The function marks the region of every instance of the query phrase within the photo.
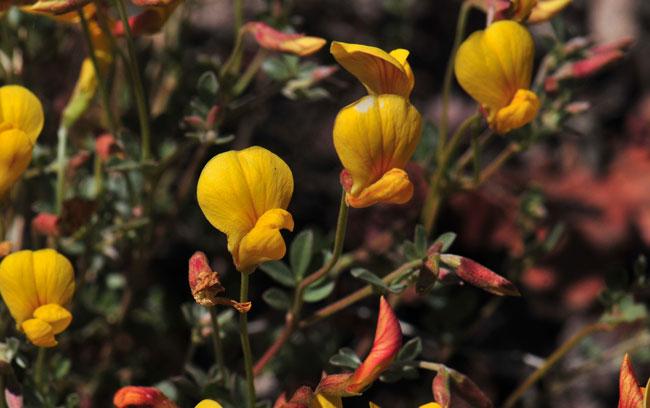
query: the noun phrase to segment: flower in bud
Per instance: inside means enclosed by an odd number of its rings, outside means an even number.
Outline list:
[[[95,150],[97,154],[104,162],[108,161],[112,155],[122,158],[126,157],[124,151],[120,145],[114,137],[110,134],[106,133],[107,134],[100,135],[95,141]]]
[[[514,296],[520,296],[520,294],[514,285],[509,281],[494,272],[472,260],[460,256],[448,254],[442,254],[439,259],[447,265],[453,268],[458,276],[464,281],[470,284],[478,287],[493,294],[501,296],[505,295]]]
[[[91,1],[89,0],[39,0],[31,6],[31,10],[38,12],[47,12],[55,14],[61,14],[81,9]]]
[[[480,408],[493,408],[493,404],[475,383],[468,377],[454,370],[449,369],[449,373],[454,387],[465,401],[468,402],[470,406]]]
[[[59,221],[59,217],[53,214],[45,213],[39,213],[32,221],[32,229],[44,235],[57,237],[61,235],[60,234],[57,225]]]
[[[380,302],[380,308],[375,337],[371,351],[362,364],[351,374],[330,375],[321,380],[316,390],[317,394],[321,393],[326,395],[343,396],[350,396],[359,395],[375,381],[393,362],[402,344],[402,336],[400,324],[390,306],[382,295]]]
[[[536,5],[531,11],[526,22],[532,24],[543,22],[551,19],[571,3],[572,0],[538,0]]]
[[[286,393],[283,393],[276,401],[273,408],[310,408],[310,405],[314,399],[314,394],[311,388],[307,386],[302,386],[297,390],[288,402],[286,398]]]
[[[126,386],[116,392],[113,399],[113,404],[119,408],[127,408],[133,406],[152,408],[178,408],[178,406],[159,390],[152,387],[130,386]]]
[[[218,304],[228,306],[232,306],[240,312],[248,312],[251,306],[251,302],[239,303],[231,299],[216,297],[219,293],[225,291],[224,287],[220,284],[218,273],[211,270],[207,257],[203,252],[198,251],[189,259],[189,283],[192,294],[196,302],[204,306],[209,307],[215,306]]]
[[[290,34],[281,32],[274,29],[261,22],[249,22],[241,28],[241,33],[252,33],[257,43],[263,48],[270,50],[294,54],[300,56],[306,56],[316,52],[326,44],[326,40],[322,38],[306,36],[303,34]]]
[[[432,389],[435,401],[440,404],[441,408],[448,408],[450,405],[451,396],[450,391],[450,377],[449,372],[446,368],[441,366],[436,375],[433,381],[432,385]]]
[[[619,381],[619,401],[618,408],[643,408],[644,395],[645,391],[639,384],[635,374],[628,354],[626,353],[624,357],[620,372]]]

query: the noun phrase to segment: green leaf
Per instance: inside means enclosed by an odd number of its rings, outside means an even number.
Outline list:
[[[276,81],[283,81],[293,76],[293,75],[290,69],[281,59],[277,58],[269,58],[263,62],[262,66],[262,70],[272,79]]]
[[[276,281],[281,284],[290,287],[295,287],[297,283],[295,279],[292,271],[288,268],[284,262],[277,260],[272,260],[263,263],[259,265],[260,269]]]
[[[344,367],[352,369],[356,369],[362,362],[359,358],[354,351],[348,348],[341,348],[338,354],[332,356],[329,360],[330,364],[335,366]]]
[[[363,268],[356,268],[351,270],[352,276],[356,278],[364,281],[376,287],[378,287],[384,290],[392,292],[392,291],[378,276],[371,272]]]
[[[425,257],[428,248],[427,239],[427,233],[425,228],[421,225],[417,225],[415,229],[414,240],[415,247],[417,251],[420,258]]]
[[[440,252],[443,253],[447,251],[453,243],[456,238],[456,234],[452,232],[446,232],[439,236],[434,242],[432,246],[436,245],[437,244],[442,243],[442,248],[441,246]]]
[[[290,306],[290,301],[289,297],[285,292],[280,289],[276,288],[271,288],[263,293],[263,297],[264,301],[272,307],[276,309],[283,310],[287,310]]]
[[[317,302],[322,300],[329,296],[332,292],[335,286],[335,282],[331,281],[319,286],[311,286],[306,289],[303,295],[303,300],[310,303]]]
[[[403,251],[405,258],[409,261],[420,259],[422,258],[419,254],[415,244],[413,242],[409,241],[405,241],[403,245]]]
[[[292,242],[290,250],[290,262],[295,281],[301,281],[309,265],[313,251],[314,237],[312,230],[306,230],[297,235]]]
[[[401,361],[410,361],[415,359],[422,351],[422,342],[419,337],[415,337],[406,343],[400,350],[397,355],[396,360]]]
[[[215,95],[219,89],[219,83],[215,73],[211,71],[207,71],[202,74],[199,79],[197,85],[199,92],[204,93],[211,95]]]

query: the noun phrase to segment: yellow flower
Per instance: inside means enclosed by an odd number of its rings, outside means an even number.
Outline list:
[[[532,24],[541,22],[546,21],[552,18],[567,6],[571,3],[572,0],[538,0],[536,6],[532,10],[527,20],[527,23]]]
[[[325,395],[320,393],[315,395],[310,404],[309,408],[342,408],[342,398],[339,396]]]
[[[230,151],[217,155],[208,162],[201,173],[197,187],[197,197],[199,205],[209,222],[228,236],[228,249],[231,253],[236,267],[243,272],[264,261],[282,258],[287,250],[279,229],[293,230],[294,224],[292,216],[286,210],[293,192],[293,177],[291,171],[284,161],[266,149],[255,146],[241,151]]]
[[[218,403],[216,401],[205,399],[195,406],[195,408],[222,408],[222,406]]]
[[[339,64],[355,76],[367,88],[369,95],[396,94],[408,99],[414,84],[414,76],[409,64],[406,60],[410,52],[403,49],[397,49],[388,53],[378,48],[364,45],[343,43],[334,41],[331,45],[330,51]]]
[[[474,99],[480,103],[486,114],[489,124],[494,131],[501,134],[523,126],[534,119],[539,109],[539,98],[529,90],[531,80],[534,52],[534,42],[528,30],[518,23],[505,20],[490,25],[486,30],[475,32],[460,45],[455,61],[455,73],[459,83]]]
[[[27,250],[21,251],[8,255],[0,265],[0,293],[16,322],[17,328],[25,333],[29,340],[38,347],[52,347],[58,344],[54,336],[67,328],[72,319],[72,315],[65,308],[71,300],[75,288],[73,267],[66,258],[51,248],[34,252]]]
[[[336,118],[333,132],[334,146],[345,169],[341,176],[342,183],[347,192],[346,199],[348,205],[359,208],[369,206],[378,202],[401,203],[407,202],[413,194],[413,186],[403,169],[415,150],[419,141],[422,125],[421,115],[404,97],[390,94],[372,95],[363,98],[341,110]]]
[[[27,167],[31,159],[33,147],[42,129],[44,121],[42,106],[37,97],[28,90],[20,86],[12,85],[0,87],[0,196],[9,189]]]

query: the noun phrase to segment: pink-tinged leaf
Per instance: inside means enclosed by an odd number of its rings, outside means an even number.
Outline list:
[[[505,295],[514,296],[520,296],[520,294],[514,285],[506,279],[476,262],[466,258],[455,255],[444,254],[440,256],[441,261],[453,268],[458,276],[464,281],[470,284],[493,294],[501,296]]]
[[[293,396],[288,402],[286,399],[286,393],[283,393],[276,401],[273,408],[309,408],[312,399],[314,395],[313,391],[308,386],[303,386],[296,391]]]
[[[322,38],[306,36],[303,34],[289,34],[278,31],[260,22],[249,22],[241,28],[243,33],[249,32],[253,34],[257,43],[262,47],[269,50],[295,54],[301,56],[307,56],[317,51],[325,45],[326,41]]]
[[[442,366],[437,372],[432,384],[432,388],[434,399],[443,408],[449,408],[450,404],[451,397],[450,386],[450,380],[449,373],[447,369]]]
[[[318,385],[316,389],[316,393],[328,395],[339,396],[349,396],[358,395],[358,393],[351,393],[347,391],[347,387],[349,384],[354,373],[348,373],[346,374],[339,374],[329,375],[323,378]]]
[[[619,381],[619,394],[620,392],[618,408],[642,408],[644,396],[640,388],[630,360],[628,354],[625,354],[620,372]]]
[[[354,373],[346,390],[353,393],[360,393],[374,382],[380,375],[384,371],[391,365],[397,354],[402,344],[402,336],[400,324],[390,306],[383,296],[380,298],[380,308],[376,332],[373,346],[368,356],[362,364]]]

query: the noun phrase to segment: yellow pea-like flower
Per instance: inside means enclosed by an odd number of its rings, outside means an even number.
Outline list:
[[[410,66],[407,61],[409,51],[402,49],[397,49],[388,53],[375,47],[357,44],[350,44],[336,41],[331,44],[330,51],[339,64],[356,77],[367,88],[369,95],[396,94],[408,99],[414,84],[414,77]]]
[[[378,202],[395,203],[401,204],[409,201],[413,193],[413,186],[403,169],[414,152],[418,144],[422,127],[422,120],[420,114],[404,97],[392,94],[385,94],[376,96],[369,95],[342,109],[336,117],[333,134],[335,148],[345,169],[340,177],[346,192],[346,200],[349,206],[360,208],[369,206]]]
[[[245,272],[264,261],[282,258],[286,252],[286,247],[280,232],[281,229],[293,230],[294,224],[292,216],[286,209],[293,193],[293,176],[287,164],[277,156],[264,148],[254,146],[241,151],[230,151],[217,155],[208,162],[200,175],[197,187],[197,197],[199,205],[207,219],[213,226],[227,235],[228,241],[228,249],[238,270]]]
[[[343,408],[342,402],[342,398],[339,396],[327,395],[319,393],[315,395],[313,399],[311,400],[309,408]]]
[[[527,23],[532,24],[539,23],[551,19],[570,4],[572,0],[538,0],[535,6],[532,10],[527,20]]]
[[[0,87],[0,195],[7,191],[25,170],[31,161],[32,149],[42,129],[44,121],[43,109],[37,97],[27,89],[20,86],[12,85]]]
[[[52,347],[58,344],[54,336],[67,328],[72,319],[72,315],[66,308],[72,297],[75,287],[73,268],[67,258],[52,249],[46,249],[33,252],[28,250],[21,251],[8,255],[0,264],[0,294],[16,322],[17,329],[25,333],[28,339],[38,347]]]
[[[491,25],[485,30],[477,31],[468,37],[459,47],[455,61],[455,73],[459,83],[482,107],[485,112],[491,128],[496,132],[502,134],[525,125],[535,118],[539,109],[539,98],[529,90],[531,79],[534,54],[534,42],[528,30],[520,24],[509,20],[502,20]]]
[[[202,400],[199,404],[197,404],[195,408],[223,408],[220,404],[213,400],[205,399],[206,400]]]

